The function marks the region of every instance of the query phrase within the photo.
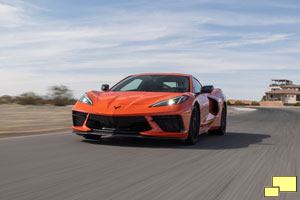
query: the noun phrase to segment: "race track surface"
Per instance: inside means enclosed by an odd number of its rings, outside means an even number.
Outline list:
[[[256,111],[232,116],[228,120],[228,134],[223,136],[202,135],[196,146],[186,146],[180,142],[171,140],[106,138],[101,141],[93,141],[85,140],[71,133],[51,134],[46,135],[0,139],[0,200],[87,200],[91,199],[100,200],[116,199],[125,200],[185,200],[257,200],[264,199],[264,186],[272,186],[272,176],[300,176],[300,110],[260,108]],[[280,193],[280,197],[275,199],[300,199],[300,189],[294,193]]]

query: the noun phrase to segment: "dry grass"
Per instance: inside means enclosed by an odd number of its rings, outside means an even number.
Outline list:
[[[17,133],[15,134],[24,133],[34,133],[53,132],[63,130],[71,130],[72,122],[71,114],[71,110],[72,106],[67,106],[61,107],[50,105],[37,106],[29,105],[5,104],[0,106],[1,117],[0,120],[0,134],[8,134]]]

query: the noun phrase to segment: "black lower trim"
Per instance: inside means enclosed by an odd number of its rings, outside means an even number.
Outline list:
[[[116,131],[112,132],[106,131],[101,130],[101,131],[84,132],[77,131],[73,131],[73,133],[74,133],[81,136],[93,135],[104,136],[108,136],[125,137],[138,137],[143,138],[141,137],[146,137],[148,136],[144,136],[136,132],[124,132]]]
[[[176,140],[180,140],[183,138],[179,138],[161,137],[150,136],[138,134],[134,134],[128,133],[130,132],[120,134],[119,132],[111,133],[112,132],[97,131],[87,132],[73,131],[73,133],[77,134],[77,135],[85,137],[86,136],[102,136],[117,137],[121,137],[138,138],[159,139],[163,139],[172,140],[172,139]]]
[[[113,129],[103,129],[97,130],[99,129],[93,129],[93,132],[101,134],[101,133],[106,134],[110,134],[125,135],[140,135],[139,132],[129,131],[125,131]]]

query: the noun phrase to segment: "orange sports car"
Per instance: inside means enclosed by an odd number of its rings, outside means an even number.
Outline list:
[[[184,139],[187,144],[196,144],[200,133],[207,132],[220,135],[224,135],[226,131],[226,124],[227,110],[224,96],[221,89],[216,89],[212,86],[203,86],[194,76],[185,74],[163,73],[148,73],[128,76],[110,88],[106,83],[102,85],[102,92],[98,91],[91,91],[86,93],[80,98],[72,109],[73,123],[73,132],[88,139],[99,139],[104,136],[149,137],[172,138]]]

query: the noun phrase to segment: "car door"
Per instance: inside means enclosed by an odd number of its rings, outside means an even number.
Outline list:
[[[207,126],[207,118],[209,114],[209,101],[207,95],[209,94],[201,94],[201,88],[202,86],[200,82],[194,77],[192,77],[193,83],[193,92],[196,96],[198,103],[199,101],[200,106],[201,124],[201,129]]]

